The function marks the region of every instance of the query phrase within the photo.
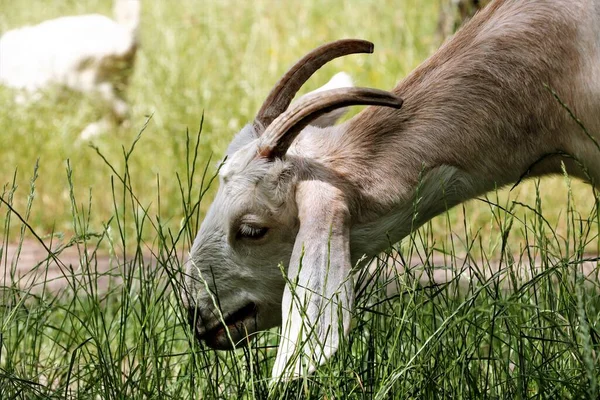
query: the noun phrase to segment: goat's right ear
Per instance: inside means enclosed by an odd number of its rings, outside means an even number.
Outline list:
[[[296,193],[300,225],[287,273],[287,280],[282,303],[282,324],[281,339],[273,371],[273,379],[288,379],[311,373],[337,351],[340,341],[348,334],[354,297],[354,285],[351,273],[349,212],[341,191],[329,183],[315,180],[298,182]]]

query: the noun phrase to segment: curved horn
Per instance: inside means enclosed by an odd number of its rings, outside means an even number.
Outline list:
[[[373,43],[364,40],[354,39],[343,39],[326,44],[314,49],[293,65],[277,83],[271,91],[261,107],[255,119],[255,124],[263,129],[270,125],[272,121],[287,109],[295,95],[302,86],[317,70],[330,61],[341,56],[358,53],[372,53],[374,48]],[[257,132],[262,131],[257,128]]]
[[[357,105],[370,105],[385,106],[398,109],[403,105],[403,100],[390,92],[376,89],[355,87],[357,88],[341,88],[316,93],[297,102],[289,109],[274,120],[266,129],[262,137],[262,144],[259,148],[260,155],[271,159],[284,156],[292,142],[302,130],[312,121],[322,115],[342,107]]]

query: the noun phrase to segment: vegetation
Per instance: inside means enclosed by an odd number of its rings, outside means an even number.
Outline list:
[[[371,286],[358,297],[351,337],[332,361],[305,380],[272,386],[269,378],[277,343],[276,331],[263,333],[249,348],[230,353],[211,351],[195,341],[179,299],[184,258],[216,186],[210,184],[223,151],[233,134],[250,120],[276,78],[298,57],[321,43],[343,37],[366,38],[376,43],[375,55],[353,55],[325,67],[302,91],[314,89],[339,70],[348,71],[359,85],[390,88],[440,45],[435,37],[439,4],[433,0],[312,1],[300,5],[264,0],[252,2],[183,0],[176,2],[144,2],[141,47],[128,97],[133,110],[129,124],[94,140],[92,145],[78,141],[78,133],[101,113],[98,102],[73,93],[49,91],[42,100],[23,105],[13,103],[14,92],[0,87],[1,168],[0,173],[0,276],[11,276],[0,289],[0,399],[59,398],[395,398],[598,398],[599,282],[595,268],[598,251],[598,198],[593,189],[566,176],[522,183],[448,211],[411,235],[378,261],[382,279],[401,294],[389,297],[382,285]],[[110,13],[110,0],[56,0],[48,2],[0,0],[0,31],[62,15],[89,12]],[[42,275],[34,282],[19,278],[19,259],[6,256],[8,244],[52,241],[53,253],[34,270]],[[77,248],[78,263],[58,268],[68,287],[59,292],[49,290],[43,278],[57,255]],[[112,268],[102,268],[102,255],[109,254]],[[385,277],[388,270],[402,272]]]

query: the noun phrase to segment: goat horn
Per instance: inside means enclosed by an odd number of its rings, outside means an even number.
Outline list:
[[[306,97],[296,103],[289,109],[280,115],[267,127],[261,139],[263,144],[259,147],[259,155],[271,159],[284,156],[290,146],[299,133],[312,121],[322,115],[339,108],[357,105],[370,105],[385,106],[398,109],[403,105],[403,100],[392,93],[377,89],[355,87],[335,89],[321,92]]]
[[[302,86],[317,70],[330,61],[336,58],[351,54],[360,53],[372,53],[374,48],[373,43],[364,40],[354,39],[343,39],[326,44],[314,49],[293,65],[280,79],[271,91],[261,107],[255,119],[255,126],[257,126],[257,132],[260,132],[270,125],[273,121],[276,118],[287,109],[295,95]]]

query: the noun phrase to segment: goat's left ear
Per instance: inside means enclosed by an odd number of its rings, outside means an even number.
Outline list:
[[[280,344],[273,370],[273,379],[288,379],[304,375],[313,371],[335,353],[341,341],[348,332],[351,320],[351,310],[354,299],[354,284],[351,275],[351,264],[349,239],[350,231],[348,208],[340,190],[328,183],[320,181],[303,181],[298,183],[296,194],[300,225],[287,273],[288,281],[284,293],[282,305],[282,327]]]
[[[307,93],[303,98],[312,94],[328,90],[342,88],[355,87],[351,78],[346,72],[340,72],[335,75],[324,85],[311,92]],[[335,125],[348,111],[349,107],[342,107],[334,110],[320,116],[311,122],[310,125],[323,128]]]

